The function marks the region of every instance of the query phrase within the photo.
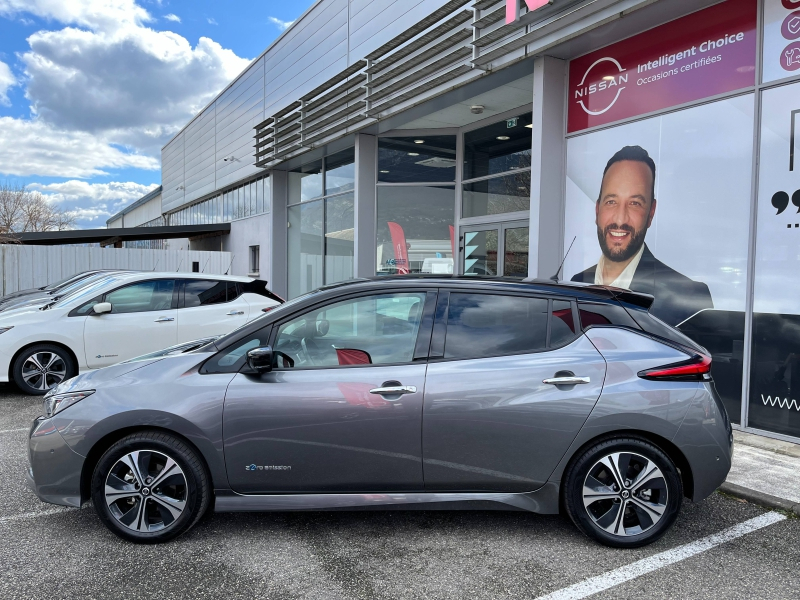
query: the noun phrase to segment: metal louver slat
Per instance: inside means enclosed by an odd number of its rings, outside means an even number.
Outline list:
[[[470,0],[452,0],[436,11],[393,39],[365,57],[370,60],[375,60],[379,58],[404,44],[412,39],[432,25],[442,19],[455,10],[469,3]]]
[[[469,11],[463,11],[428,32],[421,35],[419,39],[407,45],[372,65],[367,71],[374,74],[384,70],[417,51],[438,38],[466,23],[471,20],[472,16]]]
[[[473,70],[470,65],[462,65],[441,75],[403,94],[393,98],[392,100],[376,106],[370,109],[369,116],[373,116],[385,110],[391,106],[398,104],[414,97],[426,91],[434,88],[465,73],[469,72]]]
[[[500,7],[500,8],[482,17],[478,20],[473,22],[472,26],[475,28],[482,29],[487,27],[501,20],[505,17],[506,12],[504,7]]]
[[[290,113],[301,106],[301,101],[295,101],[283,109],[273,115],[273,118],[278,119]]]
[[[336,93],[327,94],[312,102],[305,105],[304,110],[306,116],[319,108],[324,106],[325,110],[334,108],[344,103],[351,101],[365,92],[362,85],[366,80],[366,75],[361,75],[353,81],[352,85],[336,90]],[[355,89],[344,95],[340,95],[354,88]]]
[[[375,78],[370,85],[377,86],[398,76],[403,72],[416,66],[454,46],[460,42],[464,42],[472,37],[472,31],[464,29],[409,60],[386,72]]]
[[[300,124],[299,119],[294,121],[287,121],[283,126],[279,126],[278,130],[275,136],[277,138],[281,138],[285,135],[299,128]]]
[[[462,48],[423,68],[414,71],[404,78],[375,92],[368,95],[368,100],[375,101],[385,97],[396,91],[406,87],[412,83],[417,81],[444,68],[448,65],[459,60],[463,60],[471,56],[472,52],[469,48]]]
[[[477,0],[473,6],[473,8],[480,9],[478,10],[483,10],[492,6],[496,4],[502,0]],[[505,4],[505,2],[502,3]]]
[[[310,100],[346,79],[350,76],[362,70],[367,64],[365,60],[359,60],[349,67],[335,76],[303,96],[301,98],[302,101],[306,101]]]
[[[274,116],[272,116],[257,124],[254,128],[258,130],[262,129],[270,124],[274,121]]]
[[[491,45],[508,36],[515,33],[519,33],[522,31],[517,23],[513,23],[509,24],[506,24],[486,34],[481,36],[476,40],[472,42],[472,45],[480,48]]]
[[[366,117],[362,114],[354,116],[339,124],[335,127],[341,130],[345,130],[352,125],[358,123],[366,121]],[[306,138],[305,142],[308,144],[313,143],[330,135],[332,130],[324,130],[314,135]]]
[[[367,103],[362,101],[351,106],[347,106],[343,109],[319,120],[307,124],[303,132],[305,134],[315,131],[329,124],[337,121],[354,112],[356,112],[364,109]]]

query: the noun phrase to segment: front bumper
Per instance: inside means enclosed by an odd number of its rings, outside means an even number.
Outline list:
[[[81,476],[85,458],[72,450],[67,444],[51,420],[40,417],[33,422],[29,438],[29,467],[27,471],[28,485],[42,501],[59,505],[74,507],[81,507]]]

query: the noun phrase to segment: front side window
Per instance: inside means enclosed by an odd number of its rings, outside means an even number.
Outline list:
[[[201,369],[201,373],[206,374],[229,373],[235,373],[242,369],[246,362],[247,358],[246,353],[252,349],[267,346],[272,325],[269,325],[254,333],[235,342],[207,361]]]
[[[331,367],[361,365],[379,365],[408,363],[412,362],[425,299],[425,293],[405,293],[362,297],[343,301],[313,310],[280,326],[274,345],[275,350],[289,356],[294,362],[295,368]]]
[[[153,280],[133,284],[116,290],[105,295],[104,301],[112,304],[112,314],[128,313],[166,310],[171,309],[175,280]]]

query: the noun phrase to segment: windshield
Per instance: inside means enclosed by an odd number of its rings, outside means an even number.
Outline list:
[[[87,276],[82,273],[78,274],[74,274],[68,277],[62,279],[54,283],[48,285],[42,288],[43,290],[50,291],[57,289],[67,283],[81,279]]]
[[[53,297],[63,298],[81,289],[90,285],[94,282],[108,277],[112,272],[99,272],[82,278],[53,292]]]
[[[105,285],[123,280],[124,272],[118,272],[113,274],[102,274],[99,279],[95,279],[87,284],[84,282],[70,293],[60,297],[54,306],[61,306],[69,302],[92,299],[97,294],[97,290]]]

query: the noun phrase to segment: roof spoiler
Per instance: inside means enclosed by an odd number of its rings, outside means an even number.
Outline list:
[[[616,288],[608,287],[609,291],[611,291],[615,299],[641,308],[648,311],[651,307],[655,299],[653,295]]]

